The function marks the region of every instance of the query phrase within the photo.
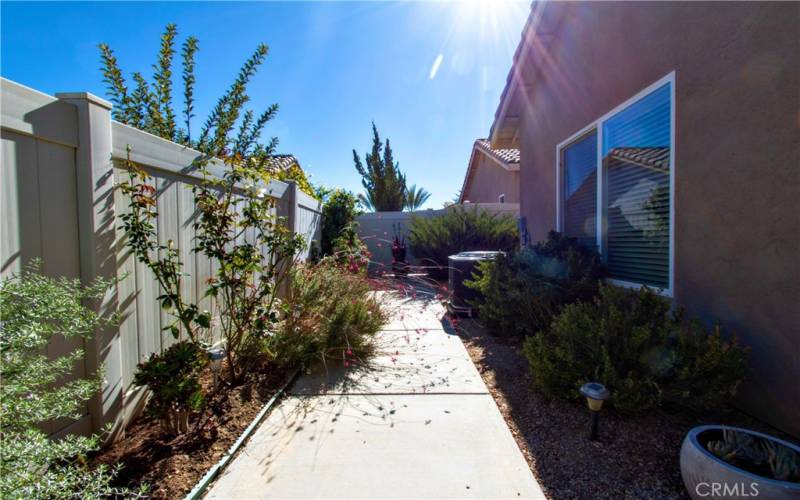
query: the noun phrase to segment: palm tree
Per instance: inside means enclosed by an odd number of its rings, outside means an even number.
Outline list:
[[[410,188],[407,188],[405,196],[405,209],[412,212],[420,208],[429,198],[432,195],[422,187],[418,188],[413,184]]]
[[[374,204],[372,195],[369,191],[365,194],[361,193],[356,196],[359,202],[364,208],[365,210],[373,212],[377,211]]]

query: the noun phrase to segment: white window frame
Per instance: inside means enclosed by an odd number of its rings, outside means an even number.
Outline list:
[[[676,141],[675,132],[675,112],[676,108],[675,95],[675,70],[647,87],[567,138],[556,146],[556,215],[555,226],[557,230],[563,232],[563,186],[562,157],[564,149],[581,139],[592,131],[596,131],[597,151],[597,222],[596,229],[598,250],[602,256],[606,254],[605,243],[606,239],[604,191],[602,190],[604,173],[602,153],[603,138],[602,133],[604,123],[609,119],[632,104],[666,84],[670,83],[670,176],[669,183],[670,187],[668,285],[666,289],[654,288],[659,294],[669,297],[674,297],[675,227],[675,145]],[[620,286],[634,288],[639,288],[643,284],[608,278],[606,282]]]

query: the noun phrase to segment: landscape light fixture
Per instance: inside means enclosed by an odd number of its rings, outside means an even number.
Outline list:
[[[603,402],[609,398],[610,394],[609,390],[602,384],[597,382],[590,382],[583,385],[580,389],[580,393],[586,397],[591,416],[591,424],[589,438],[594,441],[597,440],[599,412],[602,408]]]
[[[223,348],[219,347],[218,348],[210,349],[208,353],[210,360],[210,366],[213,373],[214,381],[214,388],[216,389],[218,385],[219,374],[221,370],[222,366],[222,361],[225,356],[225,352]]]

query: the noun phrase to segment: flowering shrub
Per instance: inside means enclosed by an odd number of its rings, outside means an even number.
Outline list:
[[[333,242],[333,253],[329,258],[345,268],[352,273],[366,273],[370,261],[371,255],[366,246],[356,232],[357,222],[352,222],[343,228],[339,235]]]
[[[292,271],[292,288],[284,308],[285,316],[271,347],[279,362],[291,365],[307,365],[315,361],[340,360],[347,366],[359,363],[373,352],[372,338],[386,322],[387,317],[371,290],[369,281],[363,273],[354,273],[330,258],[326,258],[316,265],[296,265]]]
[[[39,274],[37,265],[31,265],[23,273],[4,280],[0,286],[0,351],[2,355],[0,366],[0,435],[2,439],[2,459],[0,463],[0,498],[9,499],[54,498],[96,498],[118,496],[135,496],[139,493],[114,488],[109,485],[118,470],[105,467],[89,468],[86,455],[100,447],[99,437],[68,436],[58,441],[51,440],[41,429],[42,424],[60,418],[80,418],[82,405],[99,390],[101,382],[98,374],[63,384],[63,380],[83,354],[79,349],[56,359],[48,359],[44,348],[56,334],[69,338],[86,338],[106,322],[81,304],[83,300],[101,298],[108,287],[108,283],[98,282],[85,288],[76,280],[48,278]]]
[[[228,91],[220,98],[201,128],[197,139],[192,138],[190,128],[193,107],[194,63],[197,41],[191,37],[184,43],[183,66],[186,129],[178,129],[172,104],[171,88],[172,60],[177,29],[169,24],[163,36],[154,84],[150,86],[135,72],[137,89],[130,93],[111,49],[101,44],[105,78],[115,107],[115,118],[171,140],[178,140],[204,154],[190,167],[202,174],[202,181],[192,187],[198,214],[195,224],[194,250],[214,262],[215,275],[210,279],[206,295],[215,297],[219,309],[215,326],[223,337],[227,358],[228,378],[231,383],[240,382],[249,362],[262,354],[267,336],[277,319],[276,296],[288,269],[304,243],[301,237],[293,234],[275,215],[275,201],[267,195],[264,179],[269,176],[268,164],[277,142],[276,137],[262,145],[259,138],[266,124],[278,112],[275,103],[258,116],[243,107],[249,100],[246,87],[267,54],[267,47],[262,43],[244,64]],[[165,246],[158,243],[155,192],[147,172],[128,160],[129,181],[121,184],[121,191],[129,197],[129,212],[121,216],[129,247],[140,261],[150,268],[160,285],[159,302],[177,318],[168,328],[176,339],[187,338],[189,342],[198,343],[208,339],[212,322],[212,312],[200,310],[181,296],[182,265],[179,251],[170,240]],[[212,175],[209,170],[211,162],[224,163],[223,174]]]

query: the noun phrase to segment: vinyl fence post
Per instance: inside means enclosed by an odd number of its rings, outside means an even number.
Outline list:
[[[278,216],[283,218],[283,223],[288,228],[292,235],[297,234],[297,184],[293,181],[285,181],[288,187],[285,191],[283,196],[278,205]],[[285,300],[289,295],[291,284],[289,279],[283,279],[279,292],[279,296]],[[283,274],[290,272],[291,262],[279,271]]]
[[[112,158],[112,142],[111,103],[85,92],[55,94],[58,99],[76,106],[78,111],[78,147],[76,151],[76,175],[81,277],[83,283],[88,284],[98,278],[109,280],[115,279],[117,275],[117,264],[115,243],[114,172]],[[113,439],[120,430],[120,422],[117,418],[121,413],[124,395],[122,377],[121,345],[118,328],[110,326],[97,331],[85,344],[86,372],[91,374],[104,369],[101,391],[90,400],[88,407],[92,422],[92,429],[97,432],[107,424],[112,423],[111,433],[105,438]],[[108,290],[103,298],[89,305],[107,319],[117,311],[118,301],[116,284]]]

